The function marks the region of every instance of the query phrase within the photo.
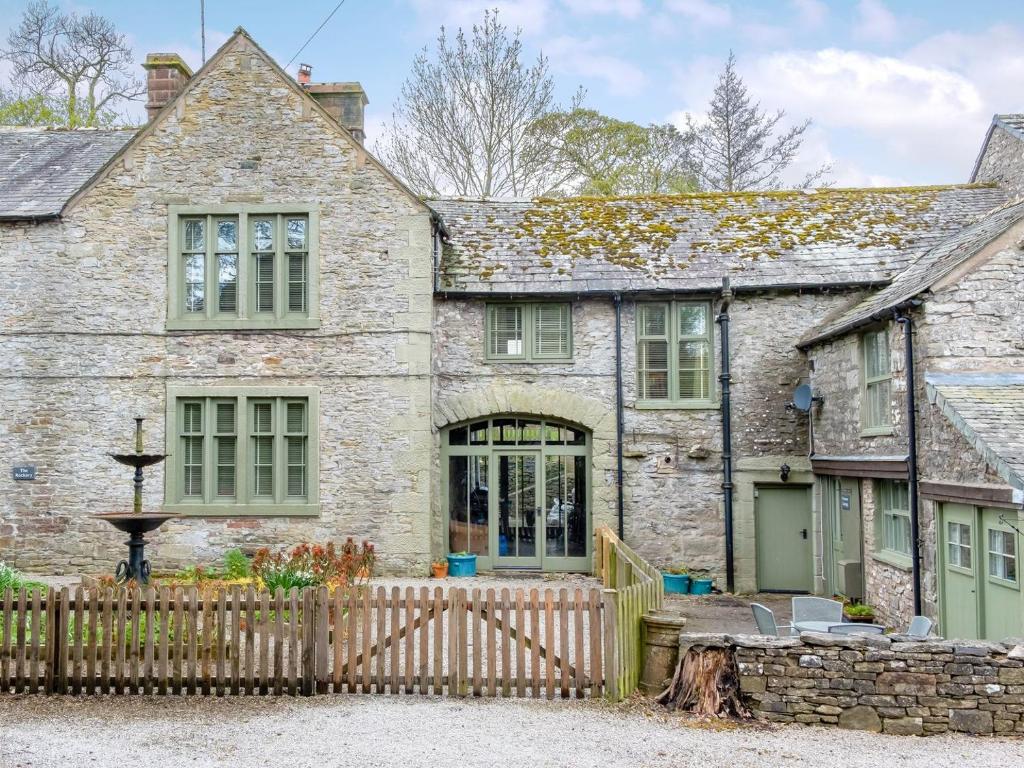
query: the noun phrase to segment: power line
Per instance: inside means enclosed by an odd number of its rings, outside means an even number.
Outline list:
[[[303,44],[293,57],[288,62],[285,66],[286,70],[331,19],[340,8],[347,0],[341,0],[317,28]]]

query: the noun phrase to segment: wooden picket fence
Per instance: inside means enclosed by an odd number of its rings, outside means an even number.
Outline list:
[[[618,538],[610,528],[601,526],[595,531],[594,572],[602,582],[610,613],[614,615],[614,619],[606,622],[614,631],[614,651],[609,657],[612,661],[607,674],[606,686],[612,699],[622,699],[632,694],[638,686],[644,662],[643,654],[642,615],[662,608],[664,597],[664,585],[661,573]]]
[[[619,681],[609,670],[619,670],[616,608],[609,591],[493,589],[363,588],[330,592],[325,588],[257,593],[254,589],[236,587],[213,596],[200,594],[193,588],[64,590],[30,594],[8,592],[0,597],[0,692],[239,695],[354,693],[429,693],[452,696],[617,697]]]

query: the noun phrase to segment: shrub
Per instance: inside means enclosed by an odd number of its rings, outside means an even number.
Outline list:
[[[872,607],[866,604],[858,603],[850,603],[844,607],[844,610],[847,615],[854,616],[873,616],[874,612]]]
[[[286,589],[325,585],[334,588],[364,583],[371,577],[375,560],[374,546],[365,541],[359,546],[350,536],[339,551],[332,542],[325,546],[300,544],[289,553],[282,551],[272,554],[268,548],[259,549],[250,565],[252,573],[268,589],[273,591],[279,586]]]
[[[229,580],[242,580],[252,577],[251,568],[249,559],[241,550],[236,548],[226,552],[224,556],[224,577]]]

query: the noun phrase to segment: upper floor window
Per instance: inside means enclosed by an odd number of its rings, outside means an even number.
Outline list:
[[[214,206],[209,210],[172,206],[169,225],[169,288],[168,327],[173,329],[240,328],[310,328],[319,326],[318,295],[317,213],[312,206]]]
[[[712,399],[712,340],[710,304],[705,302],[654,302],[637,304],[637,347],[638,401],[653,404],[709,404]]]
[[[909,502],[909,490],[906,482],[883,480],[876,484],[876,519],[880,521],[876,534],[876,549],[885,554],[895,555],[898,559],[909,558],[912,553],[912,541]]]
[[[206,515],[315,514],[318,489],[318,395],[314,388],[171,388],[168,395],[168,445],[167,506],[175,511]]]
[[[572,336],[571,305],[567,303],[541,302],[531,303],[488,304],[486,310],[486,358],[495,361],[526,362],[566,362],[572,359]]]
[[[862,374],[863,386],[862,409],[862,427],[867,434],[888,433],[891,429],[892,408],[891,403],[891,365],[888,332],[885,328],[865,333],[861,340]]]

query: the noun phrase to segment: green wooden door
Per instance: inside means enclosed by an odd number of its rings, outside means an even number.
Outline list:
[[[943,505],[941,519],[941,554],[943,587],[941,629],[941,634],[950,638],[974,639],[979,637],[980,620],[978,582],[977,572],[981,561],[978,552],[978,530],[975,507],[961,504],[948,503]]]
[[[978,545],[985,553],[985,565],[979,579],[982,589],[983,615],[983,639],[998,640],[1010,637],[1020,637],[1024,632],[1024,618],[1022,614],[1020,584],[1020,536],[1009,523],[1012,518],[1015,523],[1016,513],[1003,509],[984,509],[980,511],[981,527],[981,540]]]
[[[808,592],[813,590],[812,526],[810,489],[805,486],[760,486],[756,489],[755,516],[758,587],[762,591]]]

